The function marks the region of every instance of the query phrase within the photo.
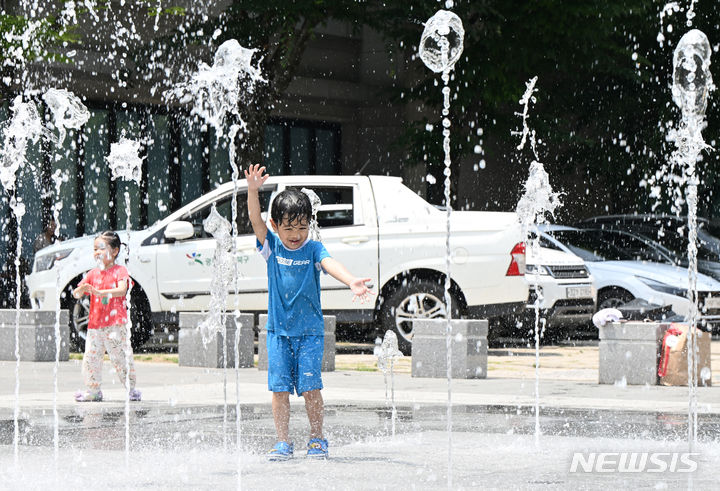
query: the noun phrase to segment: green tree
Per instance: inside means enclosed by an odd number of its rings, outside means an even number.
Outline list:
[[[669,92],[672,50],[686,29],[684,11],[665,18],[665,26],[674,23],[673,31],[663,30],[666,39],[661,47],[657,39],[660,28],[659,18],[666,2],[637,0],[566,2],[559,0],[458,0],[453,10],[462,20],[466,31],[464,52],[452,75],[452,153],[454,161],[487,162],[487,173],[495,183],[499,174],[513,186],[491,186],[487,192],[491,208],[510,209],[518,200],[531,158],[528,148],[521,155],[516,148],[520,139],[512,133],[521,127],[519,100],[529,79],[538,75],[536,103],[530,110],[530,125],[537,133],[539,155],[557,187],[574,203],[560,211],[569,218],[600,213],[648,209],[654,204],[647,189],[637,187],[664,164],[671,149],[665,141],[668,124],[679,119]],[[205,45],[212,32],[215,46],[232,37],[248,48],[259,48],[262,70],[269,83],[256,93],[253,102],[240,108],[249,133],[242,141],[239,159],[244,162],[262,162],[264,126],[295,76],[310,39],[318,35],[318,28],[335,19],[357,29],[369,26],[385,36],[389,57],[406,60],[404,73],[388,73],[395,87],[391,93],[377,94],[401,105],[420,105],[426,110],[408,123],[406,135],[397,142],[407,154],[406,165],[426,162],[439,183],[430,187],[430,197],[438,202],[442,184],[442,144],[439,130],[442,98],[437,76],[424,67],[415,54],[424,24],[443,4],[424,0],[335,0],[269,1],[234,0],[217,15],[192,18],[162,44],[179,54],[195,45]],[[694,26],[710,33],[717,31],[720,7],[712,2],[697,3]],[[702,168],[707,199],[701,205],[706,215],[711,212],[717,165],[709,160]],[[714,102],[708,108],[708,136],[718,126]]]
[[[648,190],[637,186],[662,166],[671,150],[664,140],[668,122],[679,120],[679,113],[672,103],[669,87],[672,68],[672,50],[686,30],[684,11],[664,20],[675,25],[672,33],[665,29],[665,45],[658,44],[659,15],[667,2],[634,0],[588,1],[584,2],[501,0],[459,1],[453,10],[463,21],[466,32],[464,54],[455,67],[452,83],[452,152],[455,161],[471,156],[481,140],[485,159],[494,176],[502,174],[506,183],[524,183],[531,158],[528,147],[521,156],[516,148],[520,140],[511,133],[521,128],[519,100],[529,79],[538,75],[536,103],[530,110],[530,126],[538,132],[540,158],[557,187],[564,190],[570,204],[560,212],[571,218],[600,213],[649,209],[653,203]],[[436,81],[440,78],[427,70],[401,88],[405,99],[415,100],[434,110],[411,125],[404,139],[411,161],[442,162],[439,132],[428,133],[427,124],[439,129],[441,97]],[[416,48],[422,28],[419,24],[432,15],[439,6],[429,2],[411,0],[397,6],[397,20],[384,28],[390,43]],[[694,26],[711,34],[716,31],[720,14],[717,3],[696,4]],[[515,184],[516,191],[508,193],[507,186],[494,186],[487,190],[498,209],[510,209],[517,201],[521,188]],[[716,161],[708,159],[703,167],[705,190],[715,187]],[[713,101],[708,109],[708,136],[717,128],[717,106]],[[705,214],[710,213],[708,195],[704,203]],[[670,210],[667,202],[659,209]]]
[[[243,46],[250,49],[258,49],[256,63],[261,57],[260,66],[267,83],[256,88],[252,100],[242,100],[239,113],[247,126],[245,135],[240,139],[238,159],[242,162],[259,162],[263,161],[264,139],[264,130],[271,112],[282,98],[296,74],[301,60],[310,41],[317,36],[318,29],[332,20],[344,22],[353,28],[361,29],[368,14],[367,3],[354,0],[309,0],[303,1],[269,0],[262,2],[247,0],[233,0],[228,7],[223,9],[218,15],[204,15],[189,16],[186,23],[169,36],[157,40],[146,50],[146,54],[159,48],[175,53],[181,53],[196,45],[205,46],[210,34],[214,47],[218,46],[228,39],[236,39]],[[181,73],[191,73],[196,67],[186,65],[182,68]]]

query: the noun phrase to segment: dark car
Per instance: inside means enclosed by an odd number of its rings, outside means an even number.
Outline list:
[[[574,225],[579,228],[597,228],[609,230],[623,230],[644,237],[659,244],[674,254],[675,258],[675,264],[684,267],[688,267],[688,222],[687,217],[678,217],[673,215],[632,214],[628,215],[613,215],[593,217]],[[709,232],[710,224],[708,220],[703,218],[697,218],[697,245],[698,271],[714,278],[720,280],[720,239]]]

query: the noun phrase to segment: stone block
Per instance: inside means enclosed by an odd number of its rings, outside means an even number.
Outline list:
[[[651,322],[629,322],[609,323],[599,328],[599,384],[657,385],[658,380],[657,370],[662,339],[668,327],[667,323]]]
[[[19,352],[21,361],[56,361],[56,340],[55,333],[56,311],[42,311],[21,309],[19,315]],[[16,346],[16,327],[17,311],[13,309],[0,309],[0,361],[16,360],[15,350]],[[67,310],[61,310],[59,321],[60,344],[59,361],[65,361],[69,360],[69,319]]]
[[[451,371],[452,377],[460,379],[487,378],[487,363],[488,345],[487,341],[488,325],[488,320],[457,319],[451,321]],[[443,319],[419,319],[413,321],[412,362],[411,377],[442,378],[447,377],[447,352],[446,331],[447,321]]]
[[[324,348],[322,366],[322,372],[335,371],[336,337],[336,316],[323,316],[324,322]],[[267,314],[261,314],[259,317],[258,326],[259,330],[258,337],[258,369],[266,371],[268,369],[267,348],[267,333],[266,329],[267,319]]]
[[[205,320],[206,314],[182,312],[179,316],[178,366],[187,366],[217,368],[221,368],[225,366],[223,359],[224,352],[223,348],[225,344],[227,351],[227,368],[235,368],[235,344],[237,331],[236,324],[240,330],[237,339],[238,355],[238,368],[248,368],[254,366],[254,314],[240,314],[237,318],[229,313],[226,318],[226,332],[227,338],[224,344],[223,333],[216,333],[207,345],[204,344],[202,334],[198,326]]]

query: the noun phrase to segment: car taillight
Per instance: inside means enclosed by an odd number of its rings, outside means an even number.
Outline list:
[[[524,242],[518,242],[514,247],[511,252],[511,262],[506,273],[506,276],[522,276],[525,274],[526,262],[526,250]]]

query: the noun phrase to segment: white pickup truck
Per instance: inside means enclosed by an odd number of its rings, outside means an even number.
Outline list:
[[[336,315],[338,323],[360,323],[397,331],[402,346],[407,352],[412,336],[412,318],[445,317],[444,299],[444,279],[446,268],[446,213],[429,204],[402,183],[401,178],[382,176],[273,176],[268,179],[260,193],[261,204],[267,211],[275,193],[289,187],[314,189],[322,201],[318,219],[323,242],[330,253],[356,275],[370,277],[378,294],[370,304],[353,303],[349,289],[328,275],[322,275],[322,305],[325,313]],[[230,219],[233,183],[226,183],[144,230],[120,233],[121,239],[129,243],[128,269],[134,281],[132,292],[133,338],[135,346],[143,344],[157,324],[177,324],[178,311],[206,311],[209,305],[215,240],[204,232],[202,224],[214,203],[222,215]],[[480,318],[507,314],[524,307],[528,294],[524,273],[525,256],[517,218],[514,213],[467,211],[454,211],[451,215],[451,267],[453,315]],[[56,244],[40,251],[36,256],[32,273],[26,279],[34,309],[54,310],[58,298],[56,284],[60,285],[61,306],[70,310],[71,333],[77,345],[82,346],[87,324],[87,304],[73,299],[68,293],[94,264],[91,252],[93,237],[85,236]],[[234,297],[235,286],[231,285],[227,308],[250,312],[264,312],[267,307],[266,261],[256,252],[256,244],[247,215],[245,179],[238,182],[237,254],[239,299]]]

